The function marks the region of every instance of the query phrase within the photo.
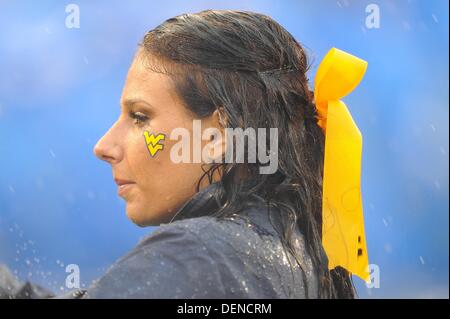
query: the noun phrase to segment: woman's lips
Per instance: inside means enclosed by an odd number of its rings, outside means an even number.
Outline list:
[[[118,194],[120,197],[124,197],[127,191],[135,185],[134,183],[129,183],[131,184],[125,184],[118,186]]]
[[[118,194],[120,197],[124,197],[127,191],[128,192],[135,184],[135,183],[131,181],[119,179],[115,179],[115,181],[118,186]]]

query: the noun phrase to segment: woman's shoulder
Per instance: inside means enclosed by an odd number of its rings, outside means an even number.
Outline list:
[[[142,240],[138,246],[143,249],[156,249],[156,246],[162,246],[172,252],[177,249],[182,249],[191,253],[186,258],[202,254],[206,254],[214,259],[214,260],[229,264],[230,257],[233,256],[232,261],[237,262],[238,258],[243,259],[247,258],[251,255],[257,255],[263,253],[264,248],[273,250],[276,245],[281,244],[279,235],[272,224],[264,221],[261,211],[255,211],[247,210],[245,214],[237,214],[225,217],[204,216],[200,217],[183,219],[167,224],[162,225],[150,235]]]
[[[183,236],[186,235],[195,237],[206,244],[214,243],[221,239],[227,239],[228,242],[234,239],[238,241],[242,241],[242,236],[254,234],[259,239],[267,237],[272,238],[278,234],[270,223],[264,223],[262,214],[259,211],[255,212],[248,210],[243,214],[235,214],[226,217],[204,216],[200,217],[183,219],[167,224],[163,224],[153,233],[140,243],[145,245],[147,240],[152,240],[153,237],[165,234],[179,235]],[[250,212],[256,215],[249,214]],[[258,217],[257,221],[255,216]]]
[[[230,270],[225,259],[230,258],[232,254],[222,240],[226,239],[220,231],[222,222],[213,217],[197,217],[178,221],[168,224],[163,224],[146,237],[130,252],[115,263],[88,291],[85,297],[89,298],[223,298],[227,294],[222,283],[226,277],[231,276]]]
[[[268,250],[273,252],[280,240],[274,229],[244,215],[233,215],[225,217],[204,216],[179,220],[166,224],[162,224],[149,235],[142,239],[133,251],[123,259],[127,260],[141,254],[155,258],[167,257],[172,260],[176,260],[185,265],[193,266],[201,260],[200,268],[206,271],[220,271],[222,276],[225,271],[245,266],[246,259],[251,258]],[[188,275],[196,276],[195,272]]]
[[[292,275],[288,264],[284,263],[284,253],[274,230],[269,227],[262,220],[255,221],[249,213],[247,217],[238,215],[225,218],[206,216],[178,220],[171,223],[163,224],[146,237],[128,254],[112,266],[105,275],[89,289],[86,297],[101,298],[219,298],[273,298],[285,296],[282,282],[272,280],[273,276],[272,272],[275,268],[278,275],[290,280]],[[303,285],[299,284],[296,289],[302,289]],[[300,291],[297,295],[302,296]]]
[[[225,239],[221,233],[219,233],[222,222],[213,217],[200,217],[177,221],[169,224],[163,224],[140,242],[133,250],[113,265],[88,291],[85,297],[98,298],[205,298],[221,298],[227,294],[222,283],[226,277],[231,276],[227,260],[232,255],[227,246],[222,244]]]

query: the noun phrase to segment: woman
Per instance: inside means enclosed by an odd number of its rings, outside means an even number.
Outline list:
[[[349,273],[341,267],[328,271],[328,258],[322,246],[322,189],[324,150],[324,134],[318,123],[318,116],[306,75],[308,64],[304,49],[286,30],[268,16],[251,12],[207,10],[196,14],[185,14],[170,19],[146,34],[131,65],[122,94],[120,117],[95,146],[95,155],[110,164],[119,194],[126,202],[126,214],[133,222],[141,226],[156,225],[160,226],[127,255],[114,264],[103,277],[85,292],[80,292],[75,296],[86,298],[354,298],[355,293]],[[224,134],[225,128],[278,128],[277,143],[277,168],[272,174],[261,174],[261,161],[252,162],[222,161],[228,149],[236,143]],[[176,162],[173,157],[177,142],[169,138],[174,130],[181,128],[194,135],[195,121],[200,121],[202,133],[209,129],[222,134],[210,134],[209,140],[201,140],[201,146],[212,160]],[[272,139],[267,136],[258,150]],[[247,149],[244,159],[251,153]]]
[[[301,45],[280,25],[267,16],[250,12],[209,10],[194,14],[187,14],[170,19],[146,34],[129,71],[123,92],[121,116],[95,147],[95,155],[111,164],[120,195],[125,199],[127,216],[138,225],[162,225],[130,254],[113,267],[86,295],[91,297],[206,298],[234,297],[239,298],[353,298],[354,293],[349,274],[342,269],[328,271],[327,259],[321,244],[321,200],[324,142],[323,132],[317,123],[316,110],[306,77],[307,57]],[[142,137],[144,130],[169,135],[174,128],[183,127],[192,133],[194,119],[201,120],[201,128],[215,128],[223,132],[223,128],[278,128],[278,170],[272,174],[260,174],[258,163],[173,163],[169,150],[175,143],[166,139],[162,150],[151,158]],[[217,138],[214,143],[224,146],[227,138]]]

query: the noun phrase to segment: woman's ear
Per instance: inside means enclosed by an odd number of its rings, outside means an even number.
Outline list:
[[[205,146],[203,156],[204,162],[210,163],[213,162],[222,162],[223,155],[225,154],[227,144],[226,141],[225,122],[221,110],[217,109],[205,120],[203,125],[201,126],[205,128],[203,134],[203,138],[207,143]]]
[[[215,116],[215,121],[217,121],[219,125],[220,125],[222,129],[225,129],[227,125],[227,123],[225,117],[226,117],[224,112],[224,108],[222,107],[218,107],[213,113],[214,118]]]

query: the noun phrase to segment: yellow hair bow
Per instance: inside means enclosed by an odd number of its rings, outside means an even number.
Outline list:
[[[319,123],[325,134],[325,149],[323,187],[323,209],[322,242],[329,259],[329,269],[341,266],[366,281],[369,281],[368,260],[364,224],[360,183],[361,171],[362,136],[345,104],[340,99],[350,93],[361,81],[367,68],[367,62],[333,47],[326,55],[319,66],[315,79],[315,85],[314,98],[319,117]]]

